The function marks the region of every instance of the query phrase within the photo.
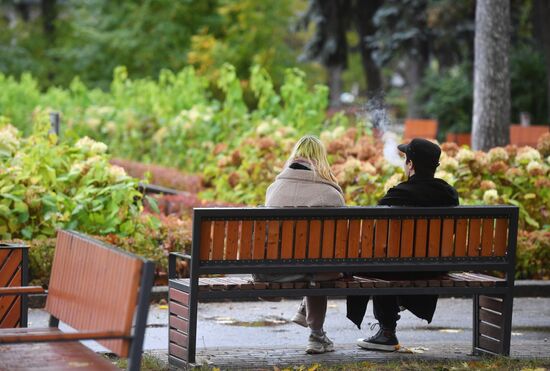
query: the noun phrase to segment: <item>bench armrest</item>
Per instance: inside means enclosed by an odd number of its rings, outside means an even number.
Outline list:
[[[40,332],[40,331],[29,333],[9,333],[9,330],[7,335],[0,334],[0,344],[17,343],[55,342],[90,340],[115,339],[130,339],[130,336],[122,332],[114,331],[93,331],[70,333],[54,333],[47,331]]]
[[[184,260],[191,261],[191,257],[190,255],[177,252],[170,252],[168,258],[168,275],[169,279],[175,278],[176,276],[176,259],[179,258]]]
[[[38,286],[33,286],[17,287],[13,286],[15,287],[4,287],[0,288],[0,296],[18,296],[30,294],[34,294],[45,293],[46,291],[42,287]]]

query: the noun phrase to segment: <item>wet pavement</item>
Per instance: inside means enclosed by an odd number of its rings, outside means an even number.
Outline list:
[[[265,366],[287,362],[298,364],[310,363],[309,361],[339,363],[345,358],[349,361],[370,360],[380,354],[363,351],[354,345],[356,339],[370,335],[369,324],[375,323],[370,305],[361,331],[345,318],[345,300],[329,300],[325,330],[336,346],[336,352],[320,357],[305,356],[303,352],[308,338],[308,330],[289,321],[300,303],[296,300],[284,300],[279,302],[227,302],[199,303],[197,338],[198,358],[200,362],[224,364],[224,356],[233,362],[240,359],[245,364],[254,364],[256,358],[263,360]],[[397,335],[404,350],[430,358],[440,356],[444,358],[467,357],[471,350],[472,334],[472,300],[467,298],[440,298],[433,322],[429,324],[415,317],[407,311],[401,313],[402,317],[398,324]],[[516,298],[514,304],[512,343],[512,356],[523,358],[550,358],[550,298]],[[152,305],[149,315],[144,349],[162,358],[166,358],[168,306]],[[47,326],[48,316],[43,310],[31,309],[29,315],[29,327]],[[104,350],[94,342],[86,342],[92,349],[99,351]],[[251,355],[261,355],[255,358]]]

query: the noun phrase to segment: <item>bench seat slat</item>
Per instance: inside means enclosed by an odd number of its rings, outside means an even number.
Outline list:
[[[250,277],[207,277],[199,279],[199,291],[256,290],[303,289],[327,288],[331,287],[342,288],[356,288],[360,287],[369,288],[412,287],[494,287],[503,282],[501,278],[484,275],[469,273],[457,273],[455,272],[431,278],[407,279],[400,278],[398,275],[391,279],[377,277],[376,275],[367,275],[355,276],[338,280],[312,283],[308,282],[287,282],[283,283],[271,282],[253,282]],[[176,281],[184,286],[189,286],[190,282],[189,279],[177,279]],[[175,289],[171,288],[171,292]]]

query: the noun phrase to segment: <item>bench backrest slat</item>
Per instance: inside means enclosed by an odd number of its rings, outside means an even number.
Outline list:
[[[59,230],[46,304],[46,310],[61,321],[78,330],[116,331],[131,335],[133,318],[137,303],[142,269],[144,262],[140,259],[113,249],[97,241],[91,240],[74,233]],[[103,340],[98,342],[123,358],[129,355],[130,340]]]
[[[426,249],[428,238],[428,220],[424,219],[419,219],[421,220],[416,220],[415,241],[414,257],[426,257]]]
[[[227,249],[226,251],[228,260],[233,260],[237,258],[239,243],[239,228],[240,226],[238,221],[229,221],[227,224]]]
[[[406,219],[402,221],[401,238],[401,257],[413,257],[414,227],[414,220],[410,219]]]
[[[496,219],[495,238],[495,244],[494,248],[495,252],[495,255],[500,256],[504,256],[506,251],[507,245],[506,245],[508,237],[508,220],[501,218]]]
[[[453,252],[454,234],[455,221],[451,219],[445,219],[442,226],[441,243],[441,257],[448,257],[453,256]]]
[[[370,219],[362,219],[362,226],[361,249],[361,258],[369,258],[373,256],[373,251],[374,229],[374,220]]]
[[[494,231],[494,219],[483,219],[482,237],[481,246],[482,247],[481,252],[481,256],[492,256],[492,248],[494,237],[493,233]]]
[[[439,257],[440,255],[441,228],[441,219],[431,219],[429,222],[429,230],[428,253],[428,257]]]
[[[317,259],[321,257],[321,238],[322,220],[311,220],[310,223],[309,239],[308,246],[308,258],[313,259]]]
[[[481,219],[476,218],[469,220],[468,231],[468,249],[467,256],[479,256],[479,249],[481,241]]]
[[[351,258],[355,258],[359,257],[360,245],[361,221],[362,220],[356,219],[352,219],[349,223],[349,232],[348,251],[347,256]]]
[[[359,215],[333,215],[311,216],[273,215],[242,217],[227,217],[217,216],[201,219],[201,237],[194,241],[194,246],[199,246],[200,261],[207,262],[210,268],[216,262],[262,261],[266,260],[275,261],[299,260],[303,263],[310,259],[317,261],[336,259],[392,259],[487,258],[491,259],[506,258],[509,247],[515,246],[515,241],[511,244],[509,240],[510,219],[514,217],[512,210],[503,208],[500,214],[493,210],[483,213],[484,209],[469,207],[475,211],[447,215],[430,212],[413,216],[407,213],[408,208],[402,208],[403,216],[395,217],[386,211],[394,208],[381,208],[381,212],[366,218]]]
[[[270,220],[267,225],[268,231],[268,237],[267,246],[266,259],[278,259],[279,256],[278,251],[279,238],[280,228],[279,222],[276,220]]]
[[[253,222],[247,220],[242,222],[242,228],[241,243],[239,253],[239,258],[243,260],[252,258],[251,257],[252,234],[253,230]]]

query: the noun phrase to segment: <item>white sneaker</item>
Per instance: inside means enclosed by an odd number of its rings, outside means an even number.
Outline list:
[[[308,327],[308,323],[307,322],[306,317],[303,313],[299,312],[296,312],[291,321],[303,327]]]
[[[326,352],[330,352],[334,351],[334,345],[332,341],[326,336],[326,333],[323,333],[323,336],[313,335],[315,334],[310,334],[308,341],[308,345],[306,349],[306,354],[321,354]]]

